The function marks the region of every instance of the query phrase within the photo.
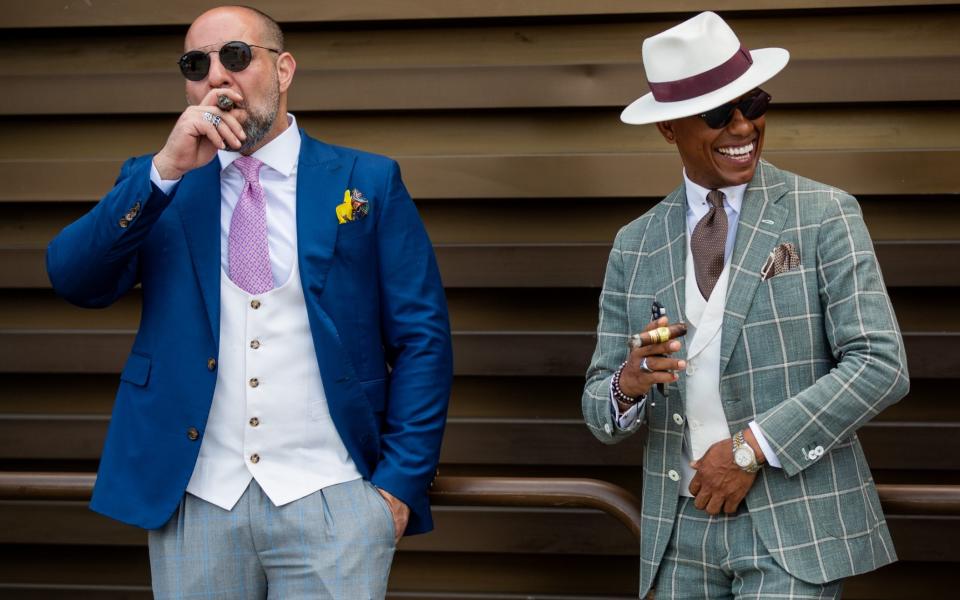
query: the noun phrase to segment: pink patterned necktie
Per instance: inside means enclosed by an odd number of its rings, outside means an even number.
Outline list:
[[[268,246],[264,190],[259,180],[259,172],[262,162],[250,156],[241,156],[233,162],[246,180],[238,202],[233,212],[228,239],[229,267],[229,278],[242,289],[251,294],[259,294],[273,289],[274,285]]]

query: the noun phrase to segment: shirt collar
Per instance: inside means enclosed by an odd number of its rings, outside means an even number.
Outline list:
[[[692,211],[698,219],[707,214],[709,210],[709,205],[706,199],[707,195],[711,190],[707,189],[690,180],[684,169],[683,173],[687,202],[687,210]],[[729,206],[736,215],[740,213],[744,194],[748,184],[743,184],[738,186],[719,188],[725,194],[725,204]]]
[[[299,133],[294,115],[287,113],[289,125],[282,133],[252,154],[253,157],[261,161],[262,163],[286,177],[290,176],[298,160],[301,142]],[[221,171],[225,170],[235,160],[241,156],[238,152],[219,150],[218,155],[221,165]]]

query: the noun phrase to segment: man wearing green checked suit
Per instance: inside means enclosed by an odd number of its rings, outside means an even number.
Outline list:
[[[758,87],[786,66],[790,55],[779,47],[747,51],[727,24],[714,13],[703,13],[643,42],[643,59],[651,92],[624,109],[621,119],[629,124],[655,124],[666,141],[677,146],[684,167],[682,184],[654,208],[620,230],[609,258],[600,303],[598,338],[582,400],[584,417],[591,432],[604,443],[616,443],[646,426],[639,594],[667,598],[838,598],[844,577],[875,569],[897,559],[856,430],[907,393],[909,383],[902,339],[857,201],[840,190],[779,169],[760,159],[769,95]],[[669,322],[687,322],[687,336],[667,341],[660,333]],[[662,303],[668,316],[651,323],[651,304]],[[628,338],[643,330],[648,344],[630,349]]]

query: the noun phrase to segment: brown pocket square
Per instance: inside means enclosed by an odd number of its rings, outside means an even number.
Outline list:
[[[761,270],[761,278],[765,281],[782,273],[796,269],[800,267],[800,259],[795,247],[792,243],[787,242],[779,245],[773,250]]]

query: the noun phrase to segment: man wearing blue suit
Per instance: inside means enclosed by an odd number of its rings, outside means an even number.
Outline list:
[[[244,7],[220,7],[204,13],[190,26],[180,64],[189,103],[158,154],[127,160],[113,189],[87,214],[63,230],[49,245],[48,273],[57,293],[81,307],[106,307],[140,283],[143,307],[140,328],[124,369],[90,507],[106,515],[148,530],[154,593],[157,598],[383,598],[396,541],[403,535],[429,531],[432,525],[426,492],[437,465],[452,375],[449,325],[444,295],[432,247],[393,160],[322,143],[298,131],[286,99],[297,66],[276,23],[263,13]]]

